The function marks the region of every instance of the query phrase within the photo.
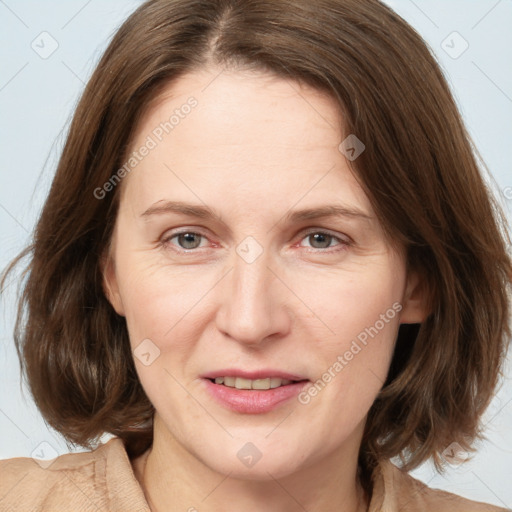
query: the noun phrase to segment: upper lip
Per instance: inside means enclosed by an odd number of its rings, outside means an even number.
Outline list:
[[[232,369],[222,369],[206,373],[200,376],[203,378],[212,379],[219,377],[232,376],[253,380],[260,379],[273,378],[271,377],[297,381],[308,380],[304,377],[298,376],[281,370],[273,369],[264,369],[249,371],[230,368]]]

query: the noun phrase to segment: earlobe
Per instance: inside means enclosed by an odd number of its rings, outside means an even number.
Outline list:
[[[102,284],[105,295],[107,299],[118,314],[124,317],[124,310],[119,290],[115,268],[115,263],[111,255],[107,255],[102,259],[101,266],[103,279]]]
[[[422,323],[427,317],[429,313],[428,308],[428,288],[425,279],[419,273],[413,272],[408,275],[406,288],[404,294],[402,311],[400,315],[400,323],[407,324]]]

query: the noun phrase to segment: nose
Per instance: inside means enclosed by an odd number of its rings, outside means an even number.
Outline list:
[[[272,268],[272,261],[264,252],[256,261],[248,262],[236,254],[232,270],[225,278],[222,287],[218,290],[220,305],[216,315],[217,328],[225,335],[243,344],[255,346],[261,344],[270,337],[276,338],[286,335],[290,329],[292,320],[287,302],[287,293],[289,298],[290,292],[278,277],[277,271]]]

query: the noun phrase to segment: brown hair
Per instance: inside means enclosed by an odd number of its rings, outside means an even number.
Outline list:
[[[15,341],[34,399],[48,423],[72,442],[89,447],[104,431],[122,437],[131,456],[139,454],[151,444],[153,409],[136,375],[124,318],[116,314],[103,293],[101,261],[110,240],[119,201],[119,186],[98,200],[93,193],[118,171],[138,121],[161,89],[185,73],[213,64],[234,68],[252,68],[310,85],[331,95],[338,102],[343,113],[344,134],[355,134],[367,148],[351,166],[389,237],[406,249],[408,268],[420,270],[428,285],[430,314],[422,324],[401,325],[388,378],[369,413],[359,459],[363,478],[380,459],[401,455],[409,470],[432,456],[440,471],[440,453],[455,440],[466,450],[480,433],[479,420],[497,386],[510,334],[508,289],[512,272],[505,244],[510,241],[502,212],[481,178],[472,144],[443,75],[424,41],[401,17],[377,0],[152,0],[139,7],[118,30],[87,85],[75,113],[53,183],[35,231],[33,243],[8,267],[8,273],[23,256],[30,256],[16,324]]]

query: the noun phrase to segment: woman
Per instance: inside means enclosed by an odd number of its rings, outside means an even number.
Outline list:
[[[399,16],[376,0],[271,1],[223,0],[152,0],[142,5],[119,29],[89,82],[77,108],[53,184],[36,229],[27,281],[20,307],[16,340],[34,398],[46,420],[69,440],[90,448],[105,431],[116,437],[88,453],[63,455],[47,465],[21,458],[2,461],[1,506],[6,510],[290,510],[396,511],[401,510],[505,510],[426,487],[406,472],[431,458],[440,471],[444,461],[470,449],[479,432],[479,421],[496,388],[510,335],[508,290],[512,274],[503,217],[481,178],[469,138],[442,73],[421,38]],[[402,470],[389,460],[399,456]]]

